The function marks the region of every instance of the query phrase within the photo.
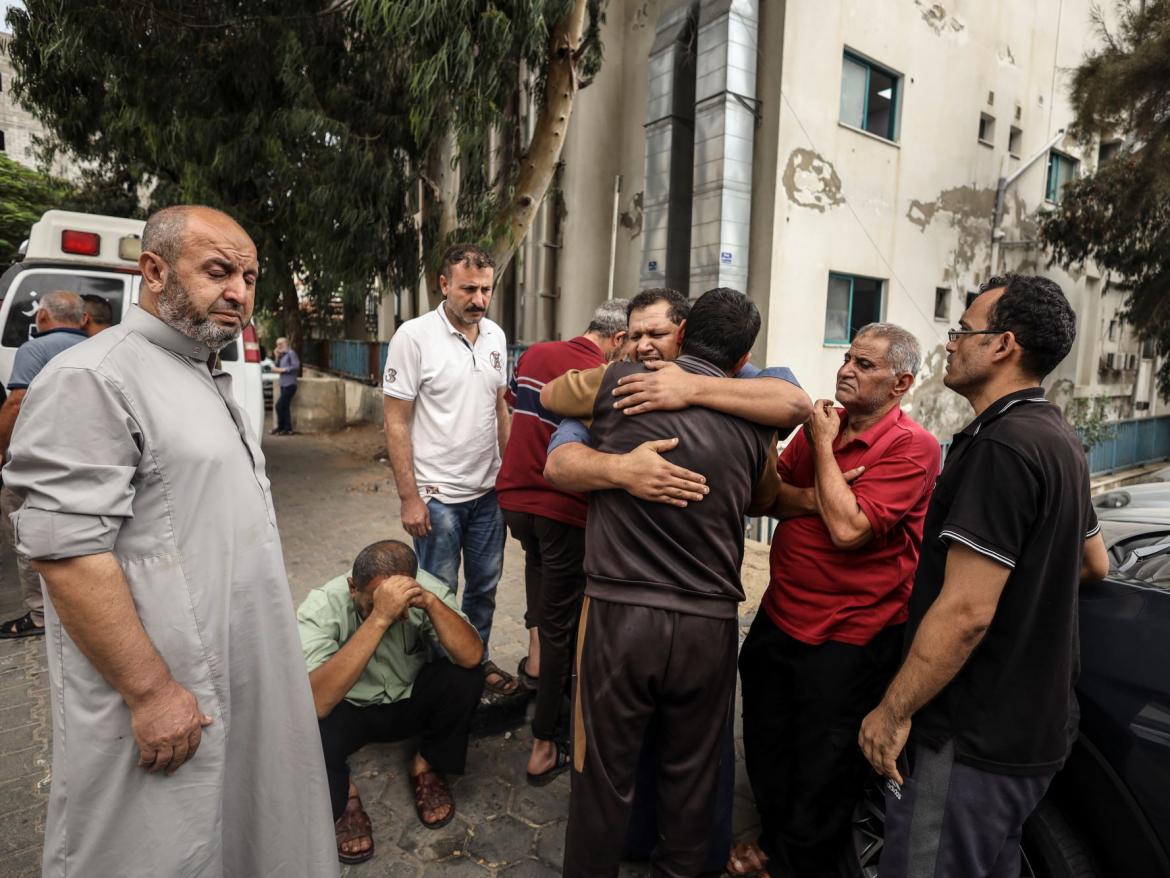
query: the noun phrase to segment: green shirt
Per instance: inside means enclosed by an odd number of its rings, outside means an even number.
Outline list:
[[[431,658],[432,645],[438,645],[438,639],[428,614],[420,608],[410,608],[407,617],[389,627],[364,670],[346,696],[346,700],[358,707],[393,703],[410,697],[414,681],[422,668]],[[298,628],[304,657],[309,673],[321,666],[340,649],[357,630],[361,622],[347,583],[350,571],[311,591],[297,611]],[[419,569],[416,579],[421,586],[441,599],[445,605],[465,619],[454,602],[454,595],[443,582]]]

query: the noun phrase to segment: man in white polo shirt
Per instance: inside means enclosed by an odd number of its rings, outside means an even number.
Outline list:
[[[492,297],[495,265],[489,253],[474,244],[456,244],[445,251],[439,282],[444,301],[431,312],[403,323],[391,339],[383,382],[386,438],[401,505],[401,523],[413,539],[420,566],[456,590],[459,565],[462,559],[465,581],[462,610],[483,639],[486,657],[498,583],[502,569],[506,527],[493,489],[511,424],[504,396],[507,385],[507,349],[504,331],[485,316]],[[490,693],[511,694],[517,682],[485,657],[485,686]]]

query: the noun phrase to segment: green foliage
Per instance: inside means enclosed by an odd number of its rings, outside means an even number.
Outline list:
[[[1121,155],[1100,167],[1096,173],[1066,187],[1059,209],[1041,219],[1041,235],[1058,261],[1067,267],[1092,259],[1113,274],[1111,282],[1129,291],[1126,316],[1140,339],[1154,342],[1158,353],[1165,356],[1157,378],[1162,397],[1170,399],[1170,336],[1170,64],[1170,0],[1148,0],[1144,4],[1121,2],[1116,31],[1100,26],[1104,47],[1086,58],[1074,77],[1072,91],[1076,133],[1086,139],[1125,131],[1130,145]]]
[[[18,249],[21,243],[28,238],[31,227],[46,210],[60,206],[71,193],[69,184],[45,174],[26,168],[0,153],[0,271],[18,260]]]
[[[1097,396],[1092,398],[1080,397],[1070,400],[1065,409],[1066,419],[1076,428],[1086,454],[1098,444],[1111,440],[1116,437],[1117,431],[1112,418],[1108,418],[1106,409],[1107,397]]]
[[[432,146],[449,129],[471,165],[459,198],[461,233],[479,239],[490,233],[485,224],[515,171],[514,165],[488,175],[487,145],[492,128],[517,124],[508,111],[523,80],[534,80],[544,65],[549,31],[571,0],[210,0],[194,4],[189,0],[31,0],[9,13],[18,96],[51,131],[51,145],[86,161],[109,185],[89,190],[133,192],[142,183],[150,184],[151,209],[179,202],[205,203],[230,211],[253,236],[261,253],[262,273],[258,304],[291,317],[296,301],[292,278],[304,281],[318,315],[339,299],[350,308],[360,306],[376,278],[387,288],[413,286],[420,276],[417,187]],[[602,0],[591,0],[593,38],[580,63],[584,70],[601,63],[596,37]],[[423,251],[431,252],[443,243],[424,239]]]

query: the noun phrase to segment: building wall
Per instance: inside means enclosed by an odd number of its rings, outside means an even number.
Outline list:
[[[11,159],[31,169],[43,170],[36,154],[34,138],[44,134],[44,126],[16,102],[12,89],[16,73],[7,51],[11,36],[0,31],[0,131],[4,136],[4,154]],[[55,176],[67,179],[79,179],[80,171],[76,163],[57,156],[50,170]],[[0,17],[0,27],[4,23]]]
[[[1036,212],[1046,209],[1047,144],[1071,121],[1067,80],[1096,39],[1088,0],[1037,0],[1033,3],[911,0],[801,4],[769,0],[760,4],[758,97],[748,294],[762,307],[766,325],[752,359],[791,366],[812,395],[830,398],[844,346],[824,343],[829,272],[842,272],[885,281],[883,317],[915,332],[923,346],[926,364],[907,403],[915,416],[942,438],[970,419],[970,407],[942,385],[946,332],[961,316],[967,295],[991,274],[992,221],[997,181],[1028,165],[1007,191],[997,269],[1040,272],[1060,283],[1080,317],[1077,346],[1045,386],[1054,399],[1103,396],[1111,413],[1121,417],[1165,412],[1151,395],[1153,360],[1143,360],[1129,330],[1119,324],[1107,335],[1123,299],[1092,266],[1068,274],[1050,265],[1036,241]],[[616,266],[616,295],[637,289],[641,248],[636,210],[643,177],[646,68],[656,22],[665,11],[683,4],[666,0],[628,0],[610,3],[605,65],[593,85],[581,93],[566,148],[563,180],[566,208],[557,331],[570,334],[606,292],[614,173],[624,176]],[[839,123],[843,54],[846,48],[900,73],[900,127],[894,143]],[[1080,160],[1082,173],[1095,168],[1098,145],[1061,137],[1056,148]],[[948,319],[935,319],[935,289],[951,288]],[[978,141],[980,112],[996,118],[991,146]],[[1111,351],[1135,369],[1102,369],[1103,356]],[[1008,155],[1009,127],[1023,131],[1017,157]]]

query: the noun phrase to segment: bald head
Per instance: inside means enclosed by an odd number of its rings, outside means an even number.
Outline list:
[[[38,306],[39,326],[43,323],[45,329],[60,327],[73,328],[80,328],[84,315],[84,303],[81,297],[75,292],[61,290],[48,293],[41,298]]]
[[[244,231],[234,219],[224,212],[203,205],[177,205],[158,210],[148,218],[142,235],[141,250],[157,254],[169,265],[175,265],[181,255],[186,234],[189,226],[193,221],[227,225],[246,235]]]

